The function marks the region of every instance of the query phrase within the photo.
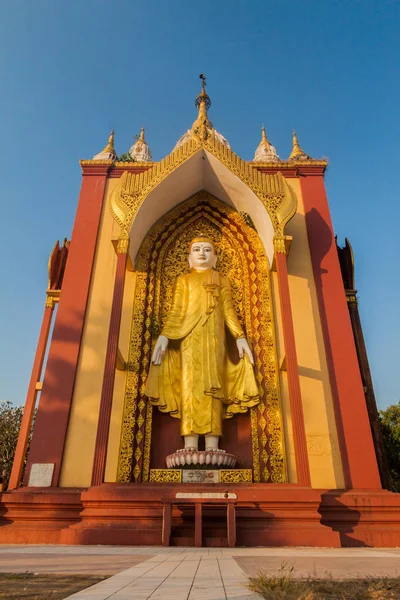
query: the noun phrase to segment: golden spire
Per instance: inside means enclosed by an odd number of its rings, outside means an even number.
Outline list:
[[[114,146],[114,131],[113,129],[110,133],[107,145],[105,147],[102,151],[102,153],[105,153],[116,154]]]
[[[261,142],[264,144],[271,145],[268,139],[267,138],[265,128],[263,123],[262,128],[262,137]]]
[[[214,125],[209,121],[207,113],[207,109],[209,109],[211,105],[211,101],[205,89],[206,83],[206,78],[204,74],[200,74],[200,78],[202,81],[202,89],[200,93],[197,97],[195,101],[195,105],[198,110],[198,117],[194,122],[192,126],[192,132],[197,135],[198,135],[204,139],[208,138],[208,130],[212,130]]]
[[[93,157],[93,160],[115,160],[117,156],[116,153],[114,146],[114,130],[112,130],[109,136],[108,142],[107,144],[101,152],[97,154]]]
[[[143,126],[141,129],[140,137],[139,135],[139,141],[143,141],[143,142],[145,141],[144,134],[145,130]]]
[[[295,131],[293,131],[293,142],[292,151],[288,159],[293,161],[300,160],[309,160],[311,157],[306,154],[301,148],[299,144],[297,136]]]

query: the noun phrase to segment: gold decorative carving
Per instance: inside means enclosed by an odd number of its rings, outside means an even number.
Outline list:
[[[274,244],[274,249],[276,253],[279,253],[286,254],[286,250],[285,237],[283,236],[274,236],[273,240]]]
[[[58,301],[58,298],[57,298],[53,296],[47,295],[45,303],[45,307],[54,309],[54,308]]]
[[[80,163],[81,167],[90,166],[101,166],[105,165],[110,166],[114,164],[112,160],[97,160],[91,159],[89,160],[80,160]]]
[[[220,479],[220,483],[252,483],[253,477],[252,479],[253,474],[251,469],[232,469],[228,470],[220,470],[219,473]]]
[[[117,246],[117,254],[127,254],[129,249],[129,237],[121,237],[118,239]]]
[[[142,170],[144,167],[147,168],[151,167],[155,164],[154,163],[153,161],[149,162],[145,162],[145,161],[138,163],[139,162],[123,161],[115,161],[113,165],[114,167],[119,168],[123,168],[125,167]]]
[[[268,264],[262,245],[256,232],[246,224],[242,216],[205,192],[200,192],[171,211],[156,223],[145,238],[137,257],[137,279],[129,355],[127,363],[127,375],[123,422],[117,480],[121,482],[130,482],[132,472],[136,481],[148,481],[149,476],[152,409],[143,394],[152,349],[171,305],[173,284],[176,276],[187,271],[187,250],[189,241],[201,232],[215,239],[220,260],[219,268],[231,281],[233,298],[239,319],[245,328],[256,359],[256,376],[262,395],[262,401],[259,406],[251,410],[251,422],[254,481],[286,482],[286,472],[278,380],[278,368],[275,348]]]
[[[180,483],[182,480],[182,470],[178,469],[150,469],[150,482],[155,483]]]
[[[319,166],[325,167],[328,165],[328,161],[324,159],[314,159],[310,158],[309,160],[291,160],[290,162],[283,160],[278,163],[270,161],[268,162],[260,162],[254,163],[253,161],[249,161],[251,165],[257,168],[272,168],[278,170],[291,170],[295,167],[299,167],[308,166],[312,167]]]
[[[346,298],[348,303],[351,304],[358,304],[358,302],[356,294],[352,293],[347,293],[346,291]]]
[[[121,234],[128,234],[136,214],[144,200],[153,189],[171,173],[202,148],[217,158],[233,173],[239,177],[256,195],[264,205],[271,219],[276,234],[283,235],[285,225],[295,213],[297,208],[297,200],[294,192],[280,172],[273,174],[266,174],[244,161],[214,136],[203,137],[197,136],[190,139],[184,144],[172,151],[172,153],[157,163],[153,163],[151,168],[139,174],[125,171],[121,177],[110,198],[110,209],[121,230]]]
[[[132,462],[135,433],[137,400],[137,392],[139,385],[139,366],[142,342],[141,339],[141,333],[143,326],[143,320],[147,274],[138,272],[137,275],[136,292],[133,310],[131,337],[128,360],[126,367],[127,371],[125,391],[123,430],[122,434],[117,474],[117,481],[127,483],[131,481]]]

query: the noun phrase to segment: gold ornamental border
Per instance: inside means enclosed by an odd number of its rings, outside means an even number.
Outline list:
[[[263,391],[265,403],[251,411],[254,481],[286,482],[286,475],[280,395],[268,265],[262,245],[257,234],[238,213],[206,192],[201,192],[172,210],[155,224],[144,240],[138,256],[137,283],[133,314],[132,329],[127,372],[123,422],[117,480],[121,482],[129,482],[133,473],[134,481],[148,481],[150,473],[150,453],[152,418],[152,407],[143,396],[151,349],[162,323],[160,322],[168,311],[172,290],[172,285],[163,292],[160,287],[160,269],[164,263],[168,240],[175,239],[182,240],[183,245],[177,254],[187,253],[187,244],[183,234],[197,220],[202,219],[201,229],[208,225],[213,231],[220,230],[221,239],[225,239],[226,252],[234,246],[240,248],[238,255],[247,261],[247,271],[242,260],[242,272],[247,274],[243,282],[232,281],[232,290],[239,308],[239,317],[245,315],[247,332],[259,361],[256,373],[258,382]],[[183,266],[169,264],[171,283]],[[244,283],[246,310],[239,297]]]
[[[222,469],[218,471],[219,475],[219,483],[252,483],[253,479],[253,474],[251,469]],[[182,469],[150,469],[150,477],[149,479],[150,483],[182,483]]]

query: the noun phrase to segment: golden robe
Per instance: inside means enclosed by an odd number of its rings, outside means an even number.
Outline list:
[[[252,366],[246,354],[236,365],[228,358],[225,325],[235,339],[245,336],[233,306],[229,279],[213,269],[201,270],[193,269],[190,274],[178,276],[174,289],[171,309],[162,332],[170,341],[161,365],[151,365],[144,393],[159,410],[181,420],[181,435],[202,434],[222,435],[222,419],[231,417],[236,413],[243,413],[259,403],[259,393]]]

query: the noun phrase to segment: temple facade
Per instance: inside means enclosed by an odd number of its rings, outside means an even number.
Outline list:
[[[389,492],[378,428],[370,423],[375,398],[364,390],[370,373],[363,370],[354,322],[348,303],[354,283],[343,284],[344,262],[337,250],[324,183],[327,161],[312,158],[302,150],[295,132],[290,157],[281,159],[262,126],[261,140],[251,161],[242,160],[209,120],[210,99],[203,83],[196,101],[197,118],[167,157],[155,163],[143,130],[119,161],[112,132],[105,148],[90,160],[81,160],[83,179],[71,241],[55,247],[51,255],[45,311],[8,492],[0,496],[0,543],[161,544],[166,501],[173,501],[171,544],[194,544],[194,508],[175,501],[187,497],[235,499],[237,545],[395,546],[400,544],[400,496]],[[211,280],[211,295],[218,298],[220,281],[229,281],[235,318],[252,352],[258,401],[224,419],[218,452],[202,446],[184,453],[178,419],[152,405],[145,392],[155,344],[163,330],[175,298],[176,279],[188,275],[188,247],[198,235],[214,242],[219,276]],[[220,516],[223,506],[210,507],[203,512],[203,545],[224,545],[225,535]],[[242,360],[227,330],[227,352],[236,365]],[[28,440],[36,402],[37,413],[27,458]],[[172,359],[180,360],[178,349],[170,340]],[[42,366],[47,349],[49,353],[43,375]],[[209,357],[199,357],[201,366]]]

